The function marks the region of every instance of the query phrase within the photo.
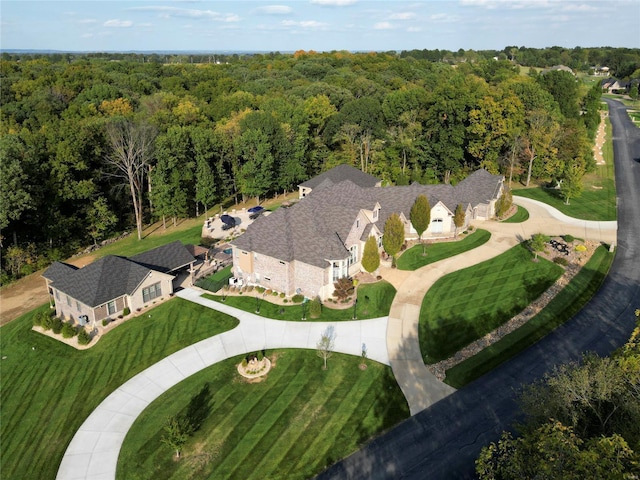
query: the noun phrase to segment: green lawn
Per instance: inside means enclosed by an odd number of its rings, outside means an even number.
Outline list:
[[[564,289],[539,313],[526,324],[476,355],[460,363],[446,372],[446,382],[456,388],[460,388],[483,375],[536,342],[577,313],[591,298],[599,288],[608,272],[614,257],[605,247],[599,247],[589,261]]]
[[[236,319],[178,298],[175,298],[145,313],[143,317],[127,321],[100,339],[96,345],[86,351],[80,351],[31,330],[33,311],[0,328],[0,345],[3,359],[0,363],[1,384],[0,403],[2,447],[1,451],[2,479],[54,479],[66,447],[77,430],[88,416],[106,396],[131,377],[170,354],[196,342],[237,326]],[[40,308],[48,310],[48,305]]]
[[[563,270],[560,266],[543,259],[538,262],[532,262],[533,254],[521,244],[492,259],[477,265],[446,275],[436,282],[423,299],[420,316],[419,333],[421,350],[426,364],[435,363],[448,357],[473,341],[483,336],[508,320],[535,299],[561,275]]]
[[[138,479],[300,479],[311,478],[336,461],[350,454],[371,437],[393,426],[409,416],[408,406],[389,367],[369,361],[367,370],[359,370],[359,357],[335,354],[328,361],[328,370],[322,370],[322,361],[313,350],[281,350],[267,353],[270,358],[276,357],[275,366],[263,382],[247,383],[240,378],[235,367],[241,357],[221,362],[190,377],[164,394],[147,408],[134,424],[126,437],[119,459],[117,479]],[[161,442],[166,418],[180,413],[185,415],[193,398],[203,423],[183,449],[181,461],[174,461],[171,449]]]
[[[112,244],[102,247],[95,252],[98,257],[102,257],[108,255],[132,256],[157,247],[179,240],[184,244],[191,244],[198,245],[201,241],[202,225],[200,221],[197,225],[186,228],[181,228],[181,226],[168,228],[166,233],[162,231],[162,226],[156,227],[161,234],[155,235],[146,235],[140,242],[137,238],[135,231],[127,237]]]
[[[259,306],[259,314],[264,317],[281,320],[301,321],[303,310],[302,304],[277,305],[269,302],[269,295],[265,296],[255,291],[245,293],[241,296],[227,296],[224,302],[229,305],[254,314]],[[356,309],[356,315],[358,319],[364,319],[388,316],[392,302],[397,290],[389,283],[384,280],[376,283],[359,285],[357,290],[358,298]],[[309,304],[305,304],[306,317],[307,321],[339,321],[352,320],[354,308],[350,307],[345,309],[330,308],[331,304],[326,302],[322,309],[322,314],[318,319],[312,319],[309,315]],[[203,293],[203,297],[222,302],[222,296]]]
[[[603,221],[616,220],[616,194],[614,178],[614,170],[612,161],[607,160],[608,164],[596,167],[596,172],[584,176],[584,190],[580,197],[570,200],[570,205],[566,205],[558,190],[538,188],[522,188],[513,190],[513,194],[541,201],[550,205],[569,216],[586,220]],[[607,157],[607,146],[612,142],[607,142],[602,154]],[[612,137],[607,132],[608,138]]]
[[[517,212],[513,215],[507,219],[503,220],[502,223],[521,223],[529,219],[529,213],[525,208],[521,206],[517,206]]]
[[[426,245],[426,256],[423,256],[423,245],[416,245],[404,252],[397,260],[397,268],[404,270],[415,270],[426,265],[460,254],[478,247],[487,242],[490,238],[491,234],[487,230],[478,229],[462,240],[454,242],[445,242]]]

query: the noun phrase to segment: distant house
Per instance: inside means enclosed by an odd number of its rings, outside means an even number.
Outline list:
[[[602,90],[608,93],[616,93],[616,91],[627,90],[629,86],[628,82],[621,81],[614,78],[606,78],[601,83]]]
[[[603,66],[594,66],[593,68],[592,66],[593,74],[596,76],[608,76],[610,75],[610,71],[609,67]]]
[[[258,285],[290,295],[300,293],[311,298],[318,296],[324,300],[332,295],[334,282],[340,278],[353,275],[361,270],[360,264],[366,240],[373,235],[381,248],[384,225],[391,213],[397,213],[403,222],[406,238],[417,238],[417,234],[410,221],[410,209],[419,195],[427,195],[431,208],[431,223],[422,237],[437,238],[454,236],[455,230],[453,219],[457,205],[461,205],[465,212],[465,227],[471,219],[488,219],[495,216],[495,203],[502,193],[504,177],[479,170],[455,186],[449,185],[419,185],[386,187],[360,186],[349,180],[314,189],[292,207],[278,209],[269,216],[259,219],[247,228],[245,233],[232,242],[234,275],[246,284]]]
[[[541,73],[543,75],[551,71],[564,71],[570,73],[575,76],[575,74],[571,68],[567,66],[563,65],[556,65],[549,68],[542,70]]]
[[[381,181],[374,176],[363,172],[347,164],[342,164],[331,169],[299,185],[299,198],[304,198],[314,190],[318,190],[324,188],[329,187],[344,181],[349,181],[361,187],[372,187],[381,185]]]
[[[179,271],[187,268],[191,269],[195,260],[180,240],[128,258],[112,255],[106,256],[82,268],[56,261],[43,273],[49,294],[55,303],[56,315],[63,318],[78,320],[83,315],[90,323],[121,314],[126,307],[132,311],[145,306],[157,298],[166,297],[174,292],[173,280]]]

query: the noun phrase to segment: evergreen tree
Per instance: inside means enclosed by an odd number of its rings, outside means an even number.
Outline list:
[[[455,211],[453,221],[454,221],[455,229],[455,236],[457,237],[458,233],[458,229],[464,226],[466,216],[464,208],[463,208],[462,204],[458,204]]]
[[[380,257],[378,249],[377,240],[374,236],[370,236],[367,240],[364,247],[363,255],[361,263],[363,268],[370,273],[374,272],[379,266],[380,262]]]

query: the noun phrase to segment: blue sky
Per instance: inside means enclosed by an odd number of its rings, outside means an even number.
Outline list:
[[[72,1],[46,0],[2,0],[0,6],[0,49],[51,49],[73,51],[147,51],[151,50],[232,51],[358,50],[459,49],[501,49],[508,45],[542,48],[555,45],[567,47],[584,46],[640,47],[640,0],[462,0],[370,1],[358,0],[234,1],[94,0]]]

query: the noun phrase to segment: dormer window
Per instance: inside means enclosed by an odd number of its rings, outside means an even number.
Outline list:
[[[378,219],[378,209],[374,209],[373,214],[373,219],[376,220]]]

